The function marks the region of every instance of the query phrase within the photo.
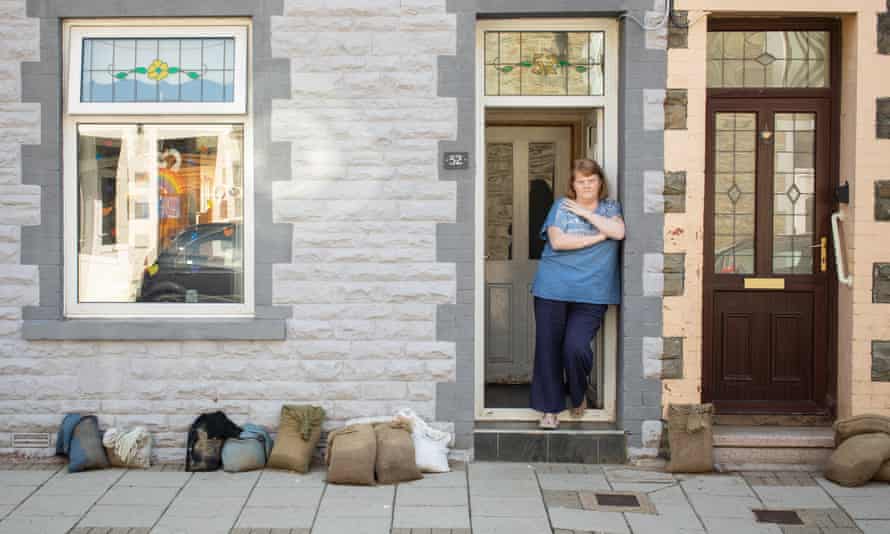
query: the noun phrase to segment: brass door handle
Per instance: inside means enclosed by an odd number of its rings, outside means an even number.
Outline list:
[[[827,246],[828,240],[827,236],[820,237],[820,243],[811,246],[810,248],[820,248],[820,272],[827,272]]]

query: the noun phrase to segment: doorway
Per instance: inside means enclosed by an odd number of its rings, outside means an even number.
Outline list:
[[[485,131],[485,231],[484,280],[485,285],[483,402],[486,410],[510,413],[528,408],[534,362],[535,338],[534,298],[530,291],[545,242],[540,236],[540,230],[554,201],[565,195],[569,185],[572,160],[585,157],[603,161],[600,127],[603,120],[601,109],[520,109],[487,110]],[[591,417],[603,410],[606,368],[612,373],[612,363],[606,361],[607,337],[614,325],[616,311],[612,309],[593,344],[594,362],[587,399]],[[614,341],[609,335],[608,350],[613,351]]]
[[[742,30],[743,22],[719,21],[709,29],[710,69],[724,68],[720,80],[710,70],[707,119],[706,192],[703,305],[703,401],[713,402],[719,414],[828,414],[831,403],[830,371],[834,350],[835,276],[830,251],[830,221],[837,164],[833,149],[836,114],[836,54],[832,54],[838,40],[832,24],[806,21],[800,25]],[[751,67],[744,65],[741,78],[725,78],[736,49],[751,57]],[[768,68],[781,61],[781,69]]]
[[[534,322],[531,286],[544,243],[538,233],[553,201],[565,195],[572,158],[591,157],[602,164],[611,191],[617,191],[617,166],[618,23],[611,19],[538,19],[486,20],[477,22],[477,151],[479,163],[476,178],[475,403],[477,421],[536,421],[541,415],[529,408],[529,388],[534,361]],[[579,421],[609,422],[615,419],[615,384],[617,352],[617,307],[611,306],[593,348],[597,359],[586,413]]]

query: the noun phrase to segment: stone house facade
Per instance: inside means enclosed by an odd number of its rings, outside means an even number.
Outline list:
[[[701,402],[702,398],[704,230],[708,21],[724,11],[768,15],[771,6],[754,2],[678,2],[672,24],[661,24],[665,3],[634,0],[532,2],[524,0],[213,0],[187,5],[180,2],[7,0],[0,2],[0,364],[0,453],[49,454],[41,435],[53,433],[65,411],[95,412],[104,426],[145,425],[156,435],[159,459],[181,459],[187,426],[202,411],[222,409],[235,420],[275,427],[282,403],[316,403],[327,409],[329,429],[353,417],[383,415],[405,406],[456,431],[455,448],[485,459],[614,462],[658,452],[664,410],[669,402]],[[129,100],[125,119],[104,119],[102,101],[71,100],[71,79],[83,79],[87,54],[70,54],[79,30],[124,39],[120,29],[146,20],[157,19],[154,39],[187,38],[196,24],[246,27],[244,54],[242,108],[228,113],[202,103],[189,124],[237,123],[245,151],[225,160],[217,125],[190,136],[215,146],[215,170],[237,159],[249,169],[235,186],[193,193],[209,213],[245,191],[234,232],[244,232],[238,306],[232,314],[188,313],[191,295],[163,314],[135,302],[136,278],[122,288],[129,297],[106,308],[103,296],[83,307],[90,290],[101,296],[116,281],[99,274],[88,288],[86,272],[103,262],[83,257],[85,219],[93,222],[96,250],[124,250],[107,217],[181,218],[186,202],[154,198],[140,206],[114,203],[118,190],[79,205],[77,169],[100,168],[108,148],[124,153],[123,142],[97,142],[85,160],[83,139],[111,139],[107,124],[130,121],[133,136],[164,135],[165,118],[131,118],[155,113]],[[629,233],[622,246],[622,303],[600,339],[600,398],[588,417],[554,438],[528,431],[534,416],[513,401],[499,405],[490,400],[508,384],[486,381],[488,343],[496,317],[488,307],[485,168],[495,168],[485,137],[522,128],[571,128],[571,155],[604,157],[615,196],[622,202]],[[887,211],[886,164],[881,151],[890,127],[880,89],[887,70],[864,66],[887,60],[876,29],[889,27],[877,1],[861,1],[853,7],[794,5],[800,16],[838,12],[843,37],[838,149],[841,175],[850,182],[850,203],[843,206],[846,261],[853,289],[831,282],[837,297],[830,320],[836,414],[890,410],[883,387],[889,355],[886,252],[874,245]],[[512,69],[554,72],[544,54],[506,66],[485,54],[488,34],[561,32],[594,40],[575,69],[585,80],[585,93],[528,94],[508,84]],[[201,211],[180,231],[223,221]],[[127,260],[139,277],[161,263]],[[116,79],[152,74],[137,62]],[[508,88],[489,93],[487,72]],[[605,74],[601,90],[594,89],[593,71]],[[134,171],[133,183],[155,180]],[[200,181],[225,180],[216,170]]]

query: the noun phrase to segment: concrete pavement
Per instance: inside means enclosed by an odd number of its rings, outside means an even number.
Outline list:
[[[359,487],[326,484],[324,471],[318,468],[305,475],[269,470],[245,473],[186,473],[171,465],[146,471],[114,469],[73,474],[51,465],[0,466],[0,534],[561,534],[604,533],[621,534],[790,533],[807,534],[890,533],[890,484],[871,484],[862,488],[842,488],[816,475],[798,472],[697,475],[675,475],[632,467],[562,464],[474,463],[456,466],[455,471],[396,486]]]

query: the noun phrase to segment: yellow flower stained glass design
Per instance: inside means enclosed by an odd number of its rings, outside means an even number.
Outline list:
[[[131,73],[146,74],[148,78],[157,81],[163,80],[171,74],[175,74],[181,72],[192,79],[196,79],[200,77],[200,73],[193,71],[187,71],[175,66],[171,67],[168,63],[159,58],[153,60],[148,67],[136,67],[132,69],[115,73],[114,77],[120,80],[126,79]]]
[[[147,76],[151,79],[159,81],[164,79],[168,76],[169,72],[169,67],[167,63],[159,59],[155,59],[149,66],[148,69]]]

